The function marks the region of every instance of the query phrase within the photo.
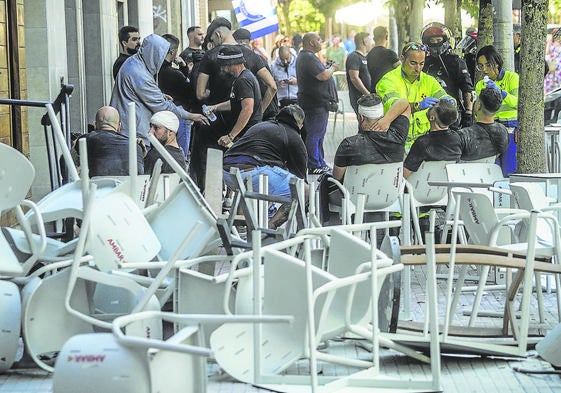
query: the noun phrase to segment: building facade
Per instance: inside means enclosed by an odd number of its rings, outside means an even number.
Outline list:
[[[216,14],[215,10],[232,10],[231,1],[225,0],[10,0],[0,0],[0,98],[23,99],[39,101],[53,101],[61,89],[61,83],[74,85],[74,89],[70,97],[68,106],[69,130],[73,132],[86,132],[88,124],[92,122],[98,108],[108,103],[113,85],[112,65],[119,53],[118,30],[123,25],[137,25],[141,35],[172,33],[180,38],[183,46],[187,44],[186,30],[191,25],[201,25],[204,29]],[[42,108],[0,105],[0,142],[13,146],[28,156],[36,167],[36,178],[32,192],[32,199],[38,200],[51,190],[47,160],[45,135],[41,120],[46,111]]]

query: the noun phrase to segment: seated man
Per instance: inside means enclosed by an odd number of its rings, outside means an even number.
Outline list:
[[[358,108],[359,129],[357,134],[343,139],[336,152],[334,162],[333,177],[342,182],[348,166],[356,166],[370,164],[380,164],[402,162],[405,154],[405,143],[407,138],[411,113],[409,103],[405,98],[395,101],[384,117],[382,99],[374,93],[360,97],[357,102]],[[343,196],[339,188],[325,178],[320,181],[320,201],[322,221],[325,224],[330,216],[329,203],[339,206],[341,205]]]
[[[429,132],[418,137],[413,144],[404,162],[404,178],[409,177],[412,172],[416,172],[423,161],[459,161],[462,154],[461,142],[459,134],[455,131],[449,129],[449,126],[457,120],[458,114],[458,110],[455,102],[451,99],[441,99],[436,103],[427,111],[426,115],[430,123],[430,127]]]
[[[347,166],[354,165],[392,163],[403,161],[405,153],[404,147],[409,127],[409,121],[411,114],[408,102],[405,98],[396,100],[384,117],[383,112],[383,105],[380,97],[375,94],[370,94],[361,97],[358,102],[359,131],[356,135],[343,139],[336,152],[334,161],[333,178],[342,181]]]
[[[154,114],[150,120],[150,133],[155,136],[182,168],[186,170],[185,155],[182,149],[178,144],[177,139],[177,134],[179,126],[179,119],[173,112],[167,111],[161,111]],[[153,147],[147,154],[144,160],[144,169],[146,174],[152,174],[153,169],[156,162],[161,156],[159,152]],[[166,161],[162,159],[163,163],[160,173],[174,173],[173,169]]]
[[[462,149],[461,161],[471,161],[493,156],[497,156],[502,154],[506,151],[509,141],[508,130],[504,125],[494,121],[494,116],[501,106],[503,100],[501,94],[498,90],[491,88],[483,88],[474,104],[474,112],[475,122],[472,126],[463,128],[458,131],[461,139]]]
[[[289,180],[294,176],[306,180],[307,151],[300,134],[304,119],[304,111],[297,105],[290,105],[281,109],[274,120],[259,123],[253,126],[225,152],[223,163],[225,174],[225,182],[231,188],[235,188],[229,174],[230,167],[236,167],[240,169],[243,179],[250,175],[252,176],[252,185],[254,190],[258,190],[258,178],[260,174],[268,175],[268,186],[269,194],[280,196],[290,196]],[[281,207],[269,223],[270,227],[276,228],[286,220],[289,210],[289,206],[285,204],[286,208]]]
[[[85,138],[87,142],[87,146],[89,173],[89,177],[100,176],[129,176],[129,145],[128,136],[124,135],[120,133],[121,127],[119,112],[114,108],[110,106],[104,106],[97,111],[93,130],[79,138],[75,147],[78,149],[80,139]],[[137,147],[137,174],[144,174],[143,156],[145,152],[143,146],[142,139],[138,139],[139,143]]]

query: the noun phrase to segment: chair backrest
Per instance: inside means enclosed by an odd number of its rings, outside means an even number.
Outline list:
[[[421,205],[446,205],[447,197],[447,188],[439,186],[432,186],[428,184],[428,182],[435,181],[447,181],[448,179],[446,168],[448,164],[456,163],[453,161],[424,161],[420,166],[417,171],[413,173],[408,177],[407,182],[412,186],[414,200]]]
[[[358,194],[364,194],[366,198],[365,205],[365,210],[371,211],[385,209],[392,205],[398,198],[402,190],[403,174],[403,162],[380,164],[369,164],[357,166],[349,166],[346,170],[344,180],[344,186],[349,192],[351,201],[356,204]]]
[[[491,244],[491,235],[493,228],[498,222],[498,217],[490,199],[485,194],[466,192],[460,192],[454,191],[453,194],[457,203],[459,196],[461,199],[460,204],[459,217],[462,221],[465,228],[469,236],[469,243],[478,245],[500,245],[510,243],[510,237],[505,233],[501,233],[497,239],[496,244]],[[508,231],[508,227],[503,230]]]
[[[135,200],[140,207],[145,207],[148,196],[150,185],[151,180],[150,175],[136,175],[136,183]],[[107,178],[114,179],[122,183],[117,187],[117,191],[126,193],[130,193],[130,186],[131,176],[105,176],[103,177],[93,177],[92,180],[102,179]]]
[[[217,247],[221,241],[217,229],[215,216],[198,190],[182,180],[175,188],[165,201],[147,216],[149,222],[162,247],[158,256],[163,260],[167,260],[174,254],[186,237],[200,221],[202,226],[193,240],[181,255],[180,259],[194,258],[210,251]]]
[[[31,163],[25,156],[15,149],[5,144],[0,143],[0,212],[10,209],[18,205],[22,200],[26,198],[28,192],[34,179],[35,173],[34,167]]]
[[[510,185],[511,190],[513,194],[516,205],[520,208],[529,211],[536,210],[540,210],[550,205],[551,199],[546,196],[545,191],[545,184],[536,182],[517,182]]]
[[[461,163],[455,163],[446,165],[446,170],[449,182],[458,182],[492,184],[495,182],[504,178],[501,168],[496,163],[473,162],[465,162]]]
[[[371,260],[372,256],[372,246],[368,243],[350,233],[340,229],[334,228],[331,232],[327,264],[327,271],[331,274],[338,278],[343,278],[351,276],[357,273],[359,266]],[[370,323],[371,299],[371,283],[368,281],[357,285],[353,298],[353,305],[350,318],[350,323],[359,323],[366,318],[366,323]],[[330,323],[334,323],[336,329],[337,327],[338,319],[344,318],[344,312],[346,308],[346,303],[348,295],[348,287],[338,291],[329,317],[335,321],[326,321],[322,329],[328,333],[331,328]],[[390,259],[379,250],[375,250],[376,254],[378,268],[385,267],[392,265],[393,261]],[[383,282],[379,282],[380,289]],[[352,253],[348,252],[353,249]]]
[[[495,201],[505,207],[510,204],[508,195],[504,194],[493,195],[493,192],[488,190],[488,186],[495,186],[498,188],[504,188],[509,182],[504,183],[504,176],[499,165],[492,163],[474,162],[470,162],[447,164],[446,169],[448,177],[448,181],[453,182],[477,184],[486,185],[481,188],[473,188],[473,191],[484,194],[491,200]]]
[[[133,200],[123,192],[113,192],[93,202],[90,226],[88,231],[85,249],[88,254],[93,255],[97,267],[102,271],[109,271],[117,269],[122,262],[147,262],[153,260],[160,250],[160,243],[142,212]]]

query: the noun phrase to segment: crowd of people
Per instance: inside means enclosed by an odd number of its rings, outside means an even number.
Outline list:
[[[268,174],[270,192],[279,195],[289,195],[288,183],[291,177],[307,179],[307,175],[331,175],[342,181],[347,166],[375,163],[404,162],[405,177],[427,160],[474,160],[497,155],[506,176],[516,170],[515,156],[518,96],[518,73],[503,68],[503,61],[493,46],[482,47],[476,54],[468,39],[461,41],[464,57],[454,53],[452,34],[444,24],[433,22],[424,27],[419,41],[403,44],[399,54],[388,48],[389,36],[387,27],[378,26],[371,32],[351,32],[346,40],[334,36],[326,49],[322,37],[316,32],[295,35],[292,39],[279,34],[270,55],[263,47],[261,38],[253,38],[247,29],[233,30],[228,19],[217,17],[205,31],[198,25],[187,29],[189,43],[182,52],[178,38],[170,34],[141,37],[136,27],[124,26],[119,33],[122,52],[113,67],[115,82],[109,105],[98,110],[93,132],[87,134],[91,175],[127,175],[128,165],[114,163],[108,154],[126,162],[128,153],[125,141],[130,129],[135,127],[139,144],[138,173],[150,174],[159,155],[150,145],[146,135],[153,134],[189,173],[200,189],[204,190],[207,148],[224,150],[224,171],[237,166],[244,177]],[[345,71],[350,102],[358,120],[358,133],[342,141],[336,153],[333,169],[325,159],[323,144],[330,112],[337,111],[339,98],[334,73]],[[128,124],[128,104],[133,102],[136,110],[135,124]],[[485,78],[474,84],[472,66],[484,74]],[[163,172],[172,172],[170,165],[163,165]],[[478,37],[472,28],[470,37],[474,40]]]

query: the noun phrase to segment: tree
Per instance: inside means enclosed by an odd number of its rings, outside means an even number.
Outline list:
[[[411,41],[419,41],[423,26],[423,13],[425,6],[425,0],[411,0],[411,11],[409,17],[409,33]]]
[[[519,173],[543,173],[546,169],[544,142],[544,104],[543,81],[543,61],[545,53],[546,33],[548,10],[548,0],[524,0],[522,4],[522,29],[520,79],[518,114],[518,136],[517,169]]]
[[[504,68],[513,71],[514,69],[513,46],[513,30],[512,26],[513,22],[512,13],[512,0],[503,0],[499,2],[495,2],[496,4],[493,23],[494,39],[494,44],[504,61]]]
[[[323,14],[317,12],[313,5],[307,0],[283,0],[278,3],[277,9],[280,20],[281,26],[283,26],[283,34],[292,35],[297,32],[302,33],[313,31],[321,31],[325,23],[325,18]]]
[[[444,24],[449,28],[451,32],[454,37],[462,37],[461,15],[460,11],[462,3],[462,0],[442,0],[445,14],[444,19]]]

